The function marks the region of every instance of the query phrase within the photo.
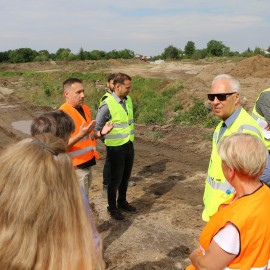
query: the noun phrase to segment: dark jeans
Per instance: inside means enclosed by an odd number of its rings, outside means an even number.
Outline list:
[[[107,153],[104,165],[103,172],[103,185],[107,185],[109,184],[111,175],[110,168],[109,158]],[[107,147],[106,150],[108,152]]]
[[[123,145],[111,147],[112,146],[107,146],[107,154],[111,170],[111,176],[110,181],[108,187],[108,202],[110,210],[117,208],[116,202],[117,192],[118,190],[118,196],[117,201],[118,205],[123,204],[127,202],[126,197],[126,193],[127,191],[129,178],[130,178],[133,165],[134,157],[134,148],[132,142],[129,142]]]

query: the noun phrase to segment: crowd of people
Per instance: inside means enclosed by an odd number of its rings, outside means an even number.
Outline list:
[[[34,119],[31,126],[31,137],[9,146],[0,153],[0,269],[63,269],[85,270],[90,269],[104,269],[101,238],[96,228],[89,204],[92,198],[89,192],[92,180],[92,168],[100,157],[97,148],[97,139],[101,140],[106,147],[106,156],[103,172],[103,191],[108,201],[107,210],[112,219],[120,221],[126,218],[123,212],[135,215],[139,210],[127,200],[127,191],[134,160],[134,121],[132,100],[129,94],[132,88],[132,78],[125,73],[110,74],[107,81],[107,92],[101,97],[96,120],[92,119],[90,108],[85,103],[85,94],[83,82],[77,78],[69,78],[63,82],[63,93],[66,101],[58,110],[42,114]],[[236,79],[225,73],[214,78],[208,97],[214,114],[221,120],[213,133],[212,150],[203,194],[204,208],[201,218],[207,223],[200,236],[200,246],[190,254],[191,265],[186,269],[270,269],[270,221],[267,217],[270,210],[270,130],[270,89],[263,91],[258,98],[251,115],[240,105],[240,84]]]

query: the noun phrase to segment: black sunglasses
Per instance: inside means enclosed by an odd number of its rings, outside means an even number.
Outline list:
[[[207,94],[207,96],[210,101],[214,101],[215,99],[216,96],[219,101],[224,101],[228,98],[226,97],[234,94],[238,92],[231,92],[229,93],[225,93],[211,94]]]

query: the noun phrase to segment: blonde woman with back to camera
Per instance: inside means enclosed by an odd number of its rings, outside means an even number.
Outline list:
[[[213,215],[203,230],[200,237],[200,247],[191,253],[190,258],[192,264],[187,268],[188,270],[199,269],[211,269],[215,270],[224,269],[239,269],[244,270],[257,269],[270,269],[270,219],[268,218],[270,211],[270,190],[265,183],[258,181],[265,168],[268,155],[268,152],[263,142],[254,135],[236,133],[221,140],[218,147],[218,152],[222,161],[222,168],[224,175],[229,183],[235,188],[235,195],[219,207],[219,211]]]
[[[39,135],[34,139],[26,139],[3,150],[0,156],[0,257],[0,269],[32,270],[91,270],[105,269],[101,253],[96,250],[95,246],[92,226],[85,211],[77,178],[69,157],[66,153],[66,146],[63,140],[48,134]]]

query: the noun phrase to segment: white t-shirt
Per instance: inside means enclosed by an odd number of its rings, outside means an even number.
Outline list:
[[[216,234],[213,239],[223,250],[229,253],[233,254],[238,255],[240,251],[240,237],[239,233],[237,229],[234,225],[230,224],[228,224]]]

